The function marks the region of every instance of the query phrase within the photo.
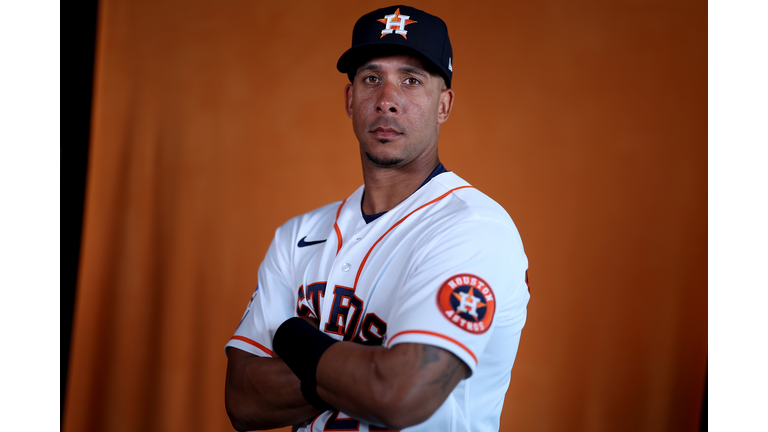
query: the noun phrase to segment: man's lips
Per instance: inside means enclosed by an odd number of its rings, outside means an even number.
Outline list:
[[[377,138],[384,139],[390,139],[395,138],[403,134],[396,129],[385,127],[376,127],[369,132]]]

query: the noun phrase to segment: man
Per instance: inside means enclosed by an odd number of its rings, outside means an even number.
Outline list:
[[[278,229],[259,271],[259,283],[227,350],[226,408],[234,427],[239,430],[266,429],[289,425],[300,431],[395,431],[496,431],[529,300],[526,277],[527,261],[517,229],[503,208],[441,165],[437,156],[440,126],[448,119],[455,99],[451,85],[453,57],[446,26],[441,19],[408,6],[392,6],[364,15],[354,26],[352,47],[339,58],[337,68],[352,81],[345,89],[346,110],[359,143],[364,184],[348,198],[291,219]]]

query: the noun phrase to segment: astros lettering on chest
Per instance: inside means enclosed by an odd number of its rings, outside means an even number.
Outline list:
[[[334,241],[298,251],[294,263],[295,269],[305,269],[296,273],[299,277],[296,283],[296,312],[298,316],[311,316],[320,320],[320,329],[329,334],[339,336],[344,340],[370,344],[381,344],[386,334],[387,322],[400,287],[404,284],[413,261],[414,251],[418,249],[414,243],[417,236],[410,228],[407,220],[399,229],[387,231],[388,226],[382,224],[356,225],[345,230],[341,248]]]

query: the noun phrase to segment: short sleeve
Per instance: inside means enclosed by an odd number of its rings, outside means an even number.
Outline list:
[[[226,346],[226,351],[231,346],[258,356],[273,356],[272,339],[278,326],[287,319],[295,316],[295,295],[289,283],[290,277],[286,269],[290,269],[290,251],[280,245],[292,243],[281,238],[281,229],[278,230],[258,271],[258,284],[255,290],[238,327]]]
[[[505,223],[490,219],[477,218],[443,230],[443,234],[430,240],[408,269],[405,285],[400,289],[387,330],[387,347],[406,342],[432,345],[448,350],[464,361],[473,372],[496,327],[504,324],[506,333],[510,330],[519,332],[524,324],[529,296],[525,276],[528,264],[518,232],[511,222]]]

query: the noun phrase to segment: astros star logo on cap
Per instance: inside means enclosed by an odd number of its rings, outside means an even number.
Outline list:
[[[394,13],[395,14],[385,15],[384,18],[376,20],[386,25],[385,29],[381,31],[381,38],[388,34],[392,34],[393,32],[402,36],[407,40],[405,26],[409,24],[416,23],[417,21],[407,19],[411,16],[400,15],[400,10],[398,7]]]

